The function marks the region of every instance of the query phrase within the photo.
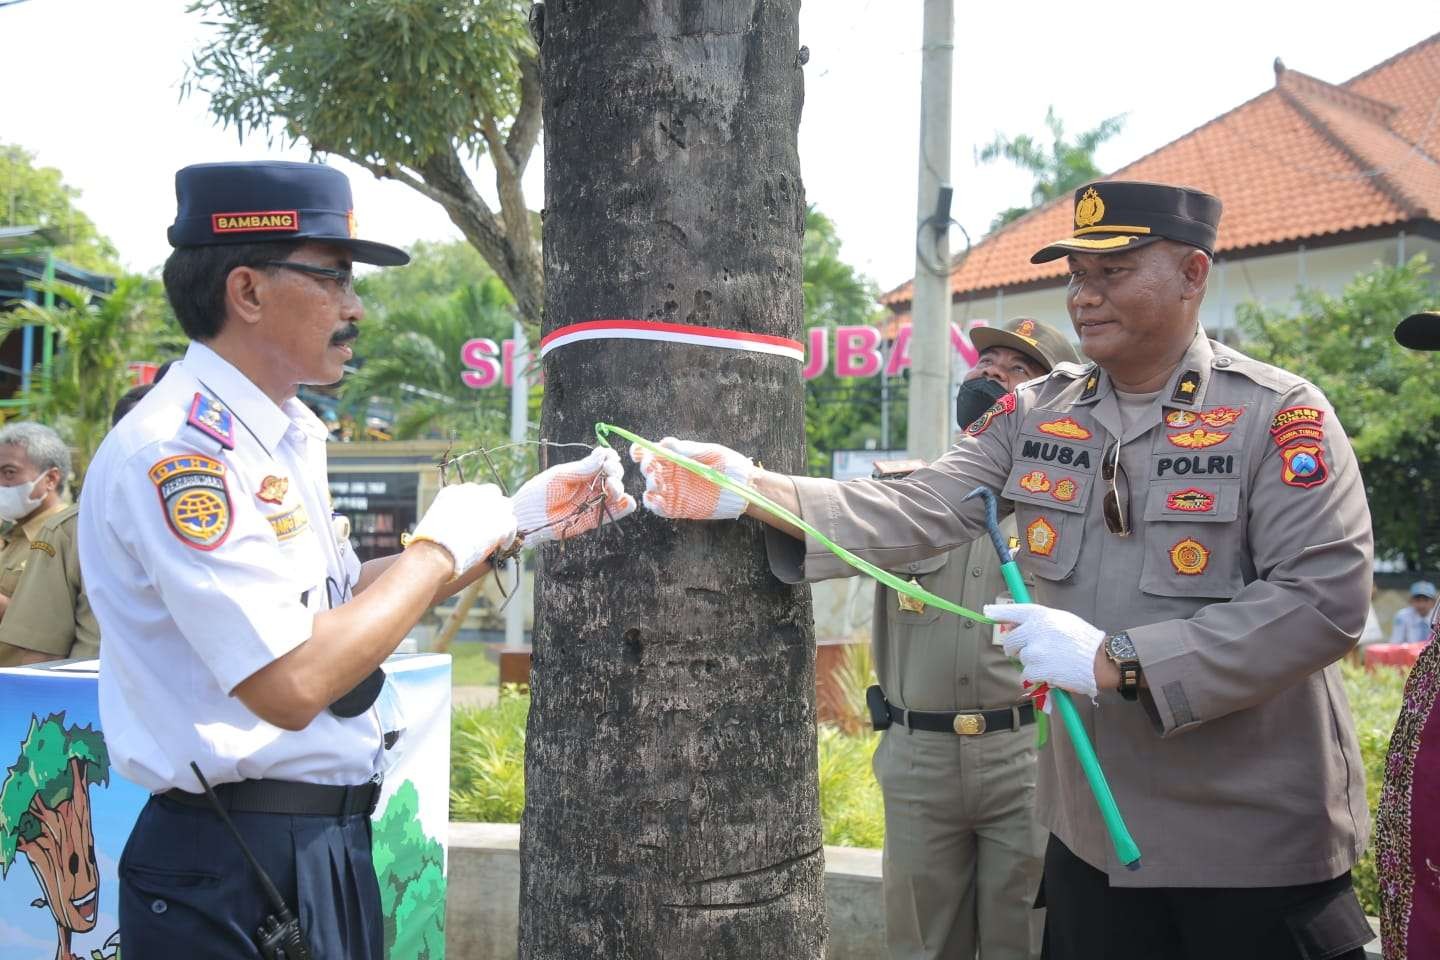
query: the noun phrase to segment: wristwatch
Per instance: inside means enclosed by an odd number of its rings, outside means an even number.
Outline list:
[[[1105,654],[1116,666],[1120,673],[1120,682],[1117,689],[1123,698],[1130,701],[1138,701],[1141,666],[1135,646],[1128,633],[1120,632],[1108,636],[1104,643]]]

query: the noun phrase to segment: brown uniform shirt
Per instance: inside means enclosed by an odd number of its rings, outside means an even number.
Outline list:
[[[1073,698],[1143,856],[1143,870],[1120,868],[1062,724],[1055,723],[1040,760],[1039,818],[1065,845],[1120,886],[1278,886],[1332,879],[1353,865],[1367,841],[1368,818],[1359,748],[1336,661],[1354,645],[1365,621],[1373,552],[1368,508],[1354,454],[1328,402],[1315,386],[1197,334],[1150,413],[1123,432],[1110,378],[1098,368],[1062,364],[1047,378],[1024,386],[983,427],[928,467],[896,482],[793,479],[804,517],[829,537],[872,562],[892,569],[968,542],[983,532],[983,506],[960,498],[981,483],[1001,492],[1018,519],[1022,569],[1036,578],[1035,601],[1073,612],[1108,632],[1129,630],[1150,686],[1137,705],[1103,690],[1094,704]],[[771,566],[782,579],[838,577],[853,572],[820,544],[771,536]],[[1103,517],[1102,455],[1116,436],[1133,531],[1125,538],[1108,532]]]
[[[0,594],[13,598],[16,587],[30,556],[29,544],[47,520],[65,508],[66,504],[59,504],[52,509],[40,511],[23,524],[7,523],[0,531],[0,573]]]
[[[926,605],[922,610],[904,609],[896,592],[877,583],[872,628],[872,642],[876,674],[889,702],[896,707],[935,712],[998,708],[1022,702],[1019,670],[994,640],[994,628]],[[998,558],[988,537],[981,537],[968,545],[938,557],[912,561],[893,570],[899,577],[913,579],[927,590],[975,611],[1007,590],[1002,577]],[[1014,521],[1007,518],[1001,528],[1013,535]]]
[[[76,540],[78,506],[71,505],[52,515],[42,524],[29,544],[29,556],[5,617],[0,622],[0,667],[14,665],[24,650],[43,652],[59,659],[98,657],[99,630],[82,586]]]

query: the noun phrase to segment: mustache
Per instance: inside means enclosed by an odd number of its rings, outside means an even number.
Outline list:
[[[330,342],[334,345],[342,345],[358,338],[360,331],[357,324],[352,322],[347,324],[344,328],[333,335]]]

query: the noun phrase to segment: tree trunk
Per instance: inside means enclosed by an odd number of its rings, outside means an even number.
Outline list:
[[[816,780],[814,646],[808,589],[784,586],[768,572],[761,527],[754,522],[672,523],[642,511],[614,527],[544,552],[539,576],[521,849],[520,957],[535,960],[614,958],[821,958],[827,935]],[[546,333],[572,323],[612,317],[677,322],[801,339],[801,254],[804,202],[795,143],[804,88],[797,58],[797,0],[549,0],[542,53],[546,166]],[[723,442],[782,472],[804,472],[803,398],[800,365],[791,359],[690,345],[604,339],[560,348],[547,357],[542,436],[593,443],[593,423],[605,419],[657,440],[666,434]]]

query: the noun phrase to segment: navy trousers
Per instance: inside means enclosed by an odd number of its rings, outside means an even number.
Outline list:
[[[254,937],[257,929],[274,910],[230,832],[214,812],[152,796],[142,811],[123,851],[119,867],[121,948],[126,960],[166,960],[179,956],[253,960],[261,956]],[[231,817],[299,922],[315,960],[384,960],[384,938],[380,894],[372,860],[370,819],[362,814],[340,817],[237,813]]]
[[[1307,960],[1364,960],[1364,944],[1374,938],[1354,891],[1349,871],[1329,881],[1284,887],[1240,888],[1111,888],[1107,876],[1085,863],[1052,834],[1046,851],[1041,897],[1047,910],[1042,960]]]

